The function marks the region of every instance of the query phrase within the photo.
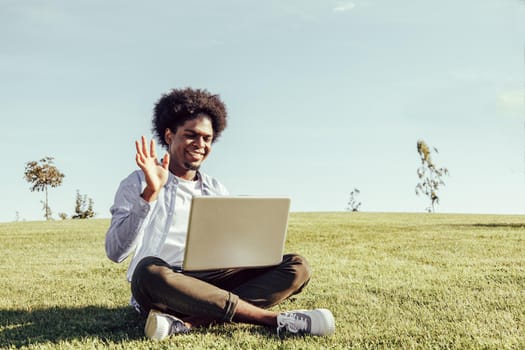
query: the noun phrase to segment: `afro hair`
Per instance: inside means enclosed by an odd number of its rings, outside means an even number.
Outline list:
[[[167,127],[174,132],[187,121],[204,115],[210,118],[214,134],[213,138],[213,142],[217,141],[227,124],[227,114],[226,107],[218,95],[213,95],[206,90],[200,89],[184,88],[186,89],[174,89],[170,92],[162,95],[155,105],[154,110],[152,131],[162,146],[168,147],[164,137]]]

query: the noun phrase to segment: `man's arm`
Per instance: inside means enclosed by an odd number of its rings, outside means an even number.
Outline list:
[[[108,258],[115,262],[121,262],[135,249],[140,230],[150,210],[150,204],[141,198],[142,185],[138,171],[134,172],[127,178],[122,181],[116,193],[114,203],[110,210],[112,215],[111,225],[106,235],[105,247]]]
[[[106,235],[106,253],[109,259],[116,262],[121,262],[133,251],[136,246],[139,233],[142,226],[150,210],[150,203],[155,201],[160,191],[167,181],[169,174],[168,170],[169,160],[169,155],[165,154],[161,162],[158,161],[155,149],[155,141],[151,140],[150,145],[150,149],[148,150],[146,138],[143,136],[140,142],[136,140],[136,163],[144,173],[146,185],[142,191],[142,182],[137,172],[134,173],[122,182],[116,194],[114,204],[111,208],[112,218],[111,225]]]

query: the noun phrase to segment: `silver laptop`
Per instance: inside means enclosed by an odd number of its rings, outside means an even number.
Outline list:
[[[281,197],[219,196],[194,196],[191,205],[183,266],[186,271],[242,267],[259,267],[275,265],[281,263],[285,243],[290,205],[290,199]]]

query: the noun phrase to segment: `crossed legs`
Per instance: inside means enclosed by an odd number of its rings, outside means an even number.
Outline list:
[[[311,275],[311,271],[305,259],[298,255],[284,255],[282,263],[274,267],[247,269],[231,269],[196,272],[180,272],[159,258],[151,257],[144,258],[137,266],[133,275],[131,285],[133,296],[147,313],[151,308],[172,314],[182,319],[189,328],[207,325],[213,322],[238,322],[268,326],[272,327],[276,326],[277,313],[266,309],[281,302],[292,295],[299,293],[308,282]]]

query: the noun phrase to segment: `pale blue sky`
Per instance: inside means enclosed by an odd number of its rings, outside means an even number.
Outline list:
[[[107,217],[118,183],[134,169],[134,140],[143,134],[150,136],[151,109],[161,94],[173,88],[192,86],[220,94],[229,109],[229,124],[202,170],[219,178],[233,194],[290,195],[294,211],[344,211],[351,189],[359,188],[363,211],[424,212],[428,199],[415,195],[417,159],[416,142],[420,137],[441,152],[434,160],[452,172],[443,189],[437,212],[525,214],[525,1],[515,0],[412,0],[392,1],[384,0],[192,1],[36,1],[0,0],[0,107],[3,159],[0,180],[5,186],[0,201],[0,221],[14,221],[18,210],[20,219],[41,220],[43,193],[32,193],[22,176],[26,161],[55,156],[56,164],[66,175],[62,187],[50,190],[50,205],[54,213],[74,213],[75,190],[94,198],[97,217]]]

